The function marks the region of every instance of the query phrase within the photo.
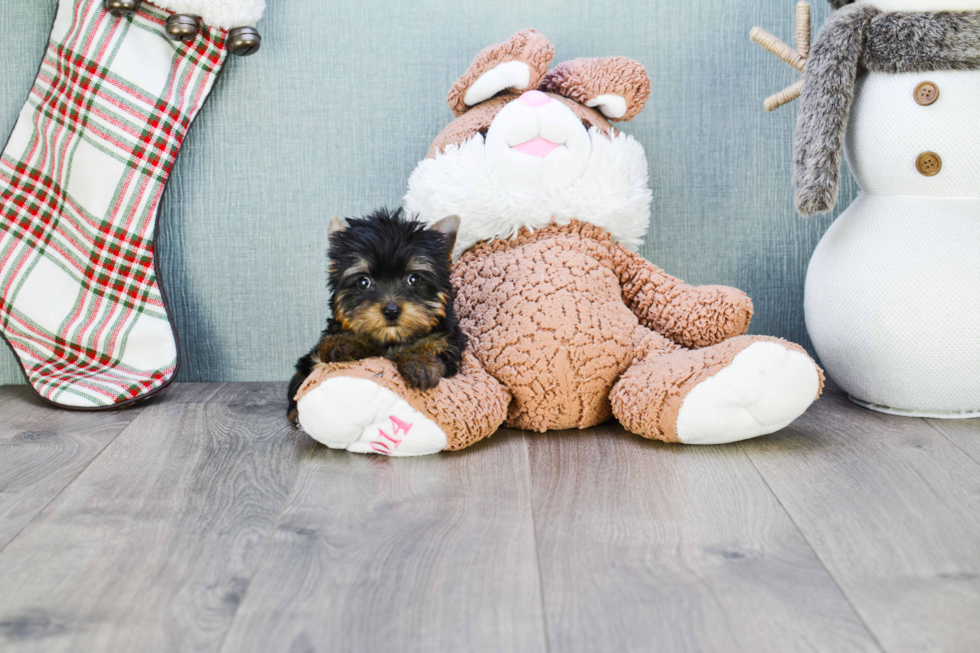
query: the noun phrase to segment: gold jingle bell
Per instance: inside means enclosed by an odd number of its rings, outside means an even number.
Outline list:
[[[197,17],[185,14],[173,14],[166,20],[165,29],[168,38],[175,41],[186,42],[193,40],[196,36],[200,28],[199,20]]]
[[[106,11],[115,16],[122,17],[126,17],[134,15],[139,8],[142,0],[104,0],[104,7]]]
[[[252,27],[239,27],[231,30],[228,37],[228,46],[231,53],[237,56],[249,56],[257,52],[260,48],[262,39],[258,31]]]

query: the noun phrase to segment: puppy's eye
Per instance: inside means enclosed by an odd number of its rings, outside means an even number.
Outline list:
[[[420,275],[416,273],[410,273],[407,278],[407,284],[410,286],[415,286],[421,279]]]
[[[370,288],[371,284],[371,279],[366,276],[362,276],[357,279],[357,285],[359,289],[364,290]]]

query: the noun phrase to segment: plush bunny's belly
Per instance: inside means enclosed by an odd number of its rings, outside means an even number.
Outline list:
[[[457,269],[458,291],[456,304],[462,326],[470,338],[472,349],[487,371],[509,388],[513,395],[507,425],[537,431],[591,426],[612,417],[608,394],[617,377],[632,361],[632,334],[639,321],[623,303],[619,283],[613,272],[575,244],[548,239],[493,253],[461,263]]]

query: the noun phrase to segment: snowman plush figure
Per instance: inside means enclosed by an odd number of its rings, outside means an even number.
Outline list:
[[[805,309],[808,331],[825,369],[855,402],[872,409],[899,414],[951,418],[980,416],[980,0],[830,0],[836,10],[820,32],[805,63],[796,135],[794,179],[797,209],[804,215],[830,211],[836,202],[843,155],[862,190],[851,206],[833,223],[814,252],[806,278]]]

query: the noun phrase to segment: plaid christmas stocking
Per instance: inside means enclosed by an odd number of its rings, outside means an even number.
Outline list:
[[[154,237],[161,194],[187,131],[208,95],[231,50],[242,53],[242,35],[256,47],[254,30],[232,28],[252,26],[264,10],[264,0],[160,0],[154,4],[129,0],[60,0],[48,47],[32,90],[0,158],[0,332],[14,351],[31,386],[43,399],[64,407],[82,409],[118,407],[152,395],[172,382],[178,363],[177,344],[154,266]],[[175,16],[165,5],[185,12]]]

